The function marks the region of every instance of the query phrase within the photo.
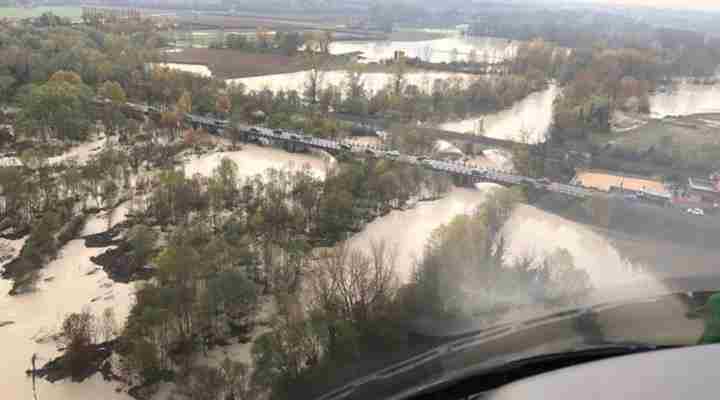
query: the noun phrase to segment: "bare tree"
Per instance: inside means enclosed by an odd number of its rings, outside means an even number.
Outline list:
[[[90,347],[94,344],[97,334],[97,326],[95,317],[87,307],[79,313],[73,313],[68,315],[63,322],[61,329],[61,342],[66,348],[65,356],[68,361],[71,372],[73,376],[79,376],[87,367],[93,352],[88,351]]]
[[[308,52],[306,57],[309,67],[306,77],[305,88],[304,94],[307,100],[312,104],[316,104],[318,100],[323,84],[324,76],[324,58],[323,56],[313,52]]]
[[[406,82],[406,64],[404,60],[400,59],[394,63],[392,71],[392,88],[393,94],[397,96],[401,96],[403,92]]]
[[[101,336],[103,341],[108,341],[117,335],[118,327],[113,307],[107,307],[103,312],[101,320],[99,326],[99,333]]]
[[[186,398],[196,400],[219,400],[223,392],[224,380],[222,372],[217,368],[206,366],[199,366],[190,370],[186,379],[181,379],[177,390],[180,395],[186,396]]]
[[[345,243],[323,253],[313,273],[313,277],[310,282],[314,305],[328,313],[334,314],[343,319],[362,322],[378,316],[384,312],[396,294],[398,287],[398,281],[395,270],[397,251],[385,242],[378,242],[370,241],[369,255],[359,250],[351,249],[349,244]]]
[[[249,367],[245,364],[241,362],[231,360],[230,358],[226,357],[220,365],[220,371],[224,380],[225,388],[225,395],[227,399],[248,400],[255,397],[255,392],[251,385],[251,375]]]

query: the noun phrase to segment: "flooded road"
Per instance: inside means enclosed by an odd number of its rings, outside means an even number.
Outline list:
[[[550,85],[547,89],[533,93],[514,104],[510,108],[498,112],[477,117],[441,124],[440,129],[462,133],[479,134],[495,138],[519,141],[524,141],[524,135],[529,143],[535,143],[544,142],[546,134],[552,122],[553,114],[553,103],[560,90],[556,86]]]
[[[421,41],[353,41],[335,42],[331,44],[330,49],[331,54],[345,54],[355,52],[362,52],[362,62],[377,62],[394,57],[394,51],[403,51],[406,57],[413,58],[419,58],[423,61],[437,63],[447,63],[455,61],[470,61],[496,63],[511,58],[516,55],[519,42],[507,39],[484,37],[463,37],[459,35],[440,39]]]

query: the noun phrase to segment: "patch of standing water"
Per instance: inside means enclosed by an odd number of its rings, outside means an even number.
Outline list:
[[[3,398],[11,399],[32,398],[32,382],[24,373],[30,366],[30,357],[37,352],[41,364],[58,355],[58,344],[51,340],[41,340],[57,332],[63,319],[68,313],[79,312],[86,306],[98,316],[107,307],[113,308],[118,325],[122,326],[131,305],[132,289],[129,285],[113,283],[102,270],[98,270],[89,258],[104,252],[105,248],[86,248],[83,240],[72,240],[62,248],[58,258],[50,262],[42,271],[37,291],[19,296],[7,296],[12,283],[8,280],[0,280],[0,319],[15,322],[0,328],[0,341],[3,345],[0,388]],[[115,392],[115,384],[104,382],[100,376],[96,375],[81,383],[63,381],[52,384],[38,379],[39,398],[59,400],[73,400],[82,398],[115,399],[131,399],[125,394]]]
[[[106,145],[107,139],[106,137],[101,137],[72,147],[67,151],[60,155],[46,158],[47,163],[52,165],[61,163],[72,159],[76,161],[80,164],[84,164],[95,154],[101,150]],[[15,157],[4,157],[0,159],[0,166],[18,166],[22,165],[21,161]]]
[[[512,105],[509,109],[477,117],[441,124],[440,129],[462,133],[478,134],[499,139],[522,141],[526,139],[530,143],[537,143],[545,141],[546,134],[552,122],[553,108],[553,103],[559,92],[557,86],[551,84],[547,89],[533,93]]]
[[[238,166],[239,176],[244,177],[253,177],[259,174],[262,175],[269,168],[298,170],[307,164],[318,178],[324,178],[327,170],[335,160],[327,156],[315,156],[306,154],[290,153],[278,149],[247,144],[241,150],[206,154],[199,157],[190,158],[184,165],[186,176],[190,177],[196,174],[210,176],[215,168],[219,165],[222,158],[226,157],[234,161]]]
[[[248,341],[244,343],[234,343],[227,346],[217,347],[210,351],[205,355],[199,356],[193,363],[198,366],[207,366],[219,368],[226,357],[234,361],[243,363],[249,367],[251,374],[253,366],[252,353],[251,351],[254,340],[263,334],[269,331],[268,324],[270,320],[276,313],[276,305],[273,297],[263,298],[256,320],[256,325],[252,332]],[[158,392],[153,396],[153,400],[168,400],[173,398],[173,393],[177,387],[174,383],[161,383]]]
[[[117,207],[107,211],[103,211],[91,216],[87,219],[81,235],[83,236],[95,234],[103,232],[115,225],[121,223],[126,220],[127,215],[129,211],[130,202],[124,202]]]

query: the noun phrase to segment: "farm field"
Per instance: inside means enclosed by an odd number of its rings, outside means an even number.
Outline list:
[[[166,53],[166,61],[172,63],[197,64],[206,65],[216,78],[225,79],[295,72],[305,70],[306,66],[302,58],[285,56],[278,54],[269,54],[253,53],[231,50],[192,48],[178,52]]]
[[[40,7],[27,8],[23,7],[0,7],[0,17],[9,18],[27,18],[39,16],[46,12],[51,12],[58,16],[68,18],[77,18],[81,17],[82,11],[81,7],[71,6],[42,6]]]

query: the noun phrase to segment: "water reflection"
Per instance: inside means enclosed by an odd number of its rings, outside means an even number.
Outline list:
[[[267,89],[273,92],[294,90],[301,94],[304,92],[309,71],[300,71],[300,72],[231,79],[226,80],[226,84],[233,85],[242,84],[247,91],[259,91]],[[477,75],[447,72],[426,72],[408,72],[405,77],[407,84],[416,85],[422,92],[431,93],[433,83],[436,79],[445,80],[453,79],[467,85],[473,80],[478,79]],[[364,73],[362,78],[367,91],[371,93],[377,92],[389,84],[393,77],[390,73],[373,72],[371,73]],[[344,87],[347,81],[346,72],[342,70],[335,70],[322,73],[322,85],[325,89],[330,85]]]

